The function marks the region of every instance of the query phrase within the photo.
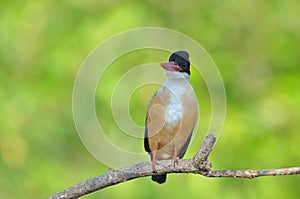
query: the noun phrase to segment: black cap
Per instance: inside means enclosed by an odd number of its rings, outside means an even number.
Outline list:
[[[170,55],[169,62],[173,61],[177,63],[177,65],[182,69],[178,72],[185,72],[189,74],[190,76],[190,65],[189,56],[188,52],[184,51],[178,51],[174,52],[171,56]]]

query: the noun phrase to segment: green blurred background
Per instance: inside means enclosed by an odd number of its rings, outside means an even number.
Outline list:
[[[299,148],[300,94],[300,2],[296,0],[275,1],[269,0],[261,1],[257,0],[195,1],[106,1],[87,0],[45,1],[32,0],[30,1],[1,1],[0,16],[0,93],[1,109],[0,122],[0,198],[45,198],[78,182],[105,172],[108,168],[90,155],[81,142],[76,131],[72,115],[72,92],[74,79],[82,61],[96,45],[113,35],[129,29],[148,26],[157,26],[173,29],[188,35],[204,46],[218,66],[226,87],[227,97],[227,116],[223,131],[210,157],[214,169],[259,169],[300,166]],[[141,178],[111,187],[84,197],[89,198],[223,198],[300,198],[300,176],[265,177],[251,180],[245,179],[210,179],[195,175],[175,174],[168,176],[167,184],[157,185],[148,178]],[[130,107],[133,119],[142,124],[149,97],[137,91],[132,100],[138,104]],[[114,133],[115,125],[110,113],[103,116],[101,106],[111,103],[98,93],[96,103],[98,115],[102,115],[104,123]],[[132,56],[124,59],[133,63],[147,63],[155,53],[162,61],[167,55],[149,51],[149,57],[144,51],[142,56]],[[196,90],[206,92],[205,86],[196,84],[198,76],[194,75],[191,80]],[[111,72],[118,78],[125,72],[114,67]],[[191,157],[198,147],[193,145],[186,157]],[[200,99],[209,104],[209,96],[204,93]],[[201,131],[201,122],[197,131]],[[207,118],[202,110],[203,118]],[[142,149],[142,141],[138,147]]]

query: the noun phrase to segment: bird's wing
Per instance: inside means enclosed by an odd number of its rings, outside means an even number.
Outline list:
[[[178,153],[179,158],[182,158],[184,155],[187,149],[191,139],[194,128],[195,125],[198,117],[198,105],[196,99],[194,102],[186,106],[187,108],[186,107],[187,114],[183,117],[182,124],[182,129],[187,138],[184,144]],[[188,133],[190,134],[187,134]]]
[[[164,106],[167,101],[166,99],[168,94],[168,92],[166,88],[162,88],[155,93],[150,102],[148,108],[146,116],[145,124],[144,141],[144,148],[147,152],[151,152],[149,140],[149,137],[151,137],[157,133],[159,132],[159,130],[163,128],[165,121],[165,116],[164,110],[165,112]],[[160,97],[156,96],[159,92]]]

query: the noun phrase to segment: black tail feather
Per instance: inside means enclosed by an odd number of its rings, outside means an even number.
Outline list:
[[[166,179],[167,175],[165,174],[161,175],[158,175],[152,176],[152,180],[160,184],[167,182],[166,181]]]

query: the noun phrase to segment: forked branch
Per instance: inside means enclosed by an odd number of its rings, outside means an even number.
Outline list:
[[[174,164],[173,160],[162,160],[157,162],[155,173],[153,172],[151,162],[144,162],[116,170],[109,170],[103,175],[91,178],[68,188],[61,192],[57,193],[48,199],[66,199],[77,198],[107,187],[137,178],[142,177],[162,174],[165,173],[190,173],[199,174],[208,177],[224,177],[247,178],[253,178],[263,176],[291,175],[300,174],[300,167],[285,168],[281,169],[257,170],[210,170],[212,164],[208,161],[208,157],[215,143],[216,139],[211,133],[205,139],[196,155],[193,158],[184,160],[178,160],[178,163]]]

